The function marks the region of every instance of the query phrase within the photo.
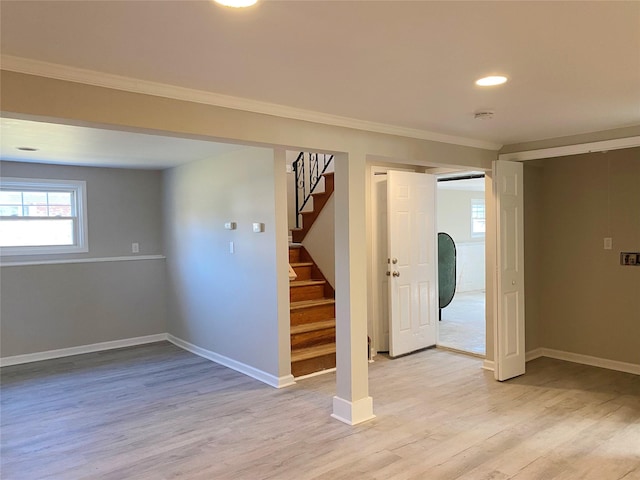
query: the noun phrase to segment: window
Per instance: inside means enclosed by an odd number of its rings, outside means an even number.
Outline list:
[[[87,252],[86,203],[86,182],[80,181],[12,178],[4,177],[0,182],[0,252],[5,255],[53,254]]]
[[[472,237],[481,237],[485,235],[486,226],[485,199],[471,199],[471,233]]]

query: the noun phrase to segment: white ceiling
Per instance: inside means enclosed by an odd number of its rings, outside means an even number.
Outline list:
[[[2,137],[0,144],[0,157],[4,160],[92,166],[102,166],[128,168],[161,169],[175,166],[192,161],[202,160],[245,147],[237,145],[111,130],[2,118],[0,122]],[[20,151],[19,147],[37,148],[37,151]]]
[[[640,2],[594,1],[519,2],[341,1],[264,1],[247,10],[226,9],[208,1],[23,1],[1,0],[1,54],[45,62],[373,122],[486,141],[502,145],[631,126],[640,124]],[[473,84],[478,77],[498,73],[507,75],[511,80],[503,87],[480,88]],[[473,113],[486,108],[496,112],[493,120],[474,120]]]
[[[455,180],[441,181],[437,183],[437,190],[474,191],[485,192],[485,181],[484,177],[480,178],[461,179]],[[448,176],[442,176],[439,178],[446,177]]]

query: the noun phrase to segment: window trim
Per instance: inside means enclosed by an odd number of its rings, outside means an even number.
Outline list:
[[[0,256],[37,255],[53,255],[83,253],[88,253],[88,234],[86,181],[77,180],[1,177],[0,182],[1,189],[9,188],[21,191],[37,190],[56,191],[73,191],[75,203],[75,218],[75,222],[74,235],[76,243],[72,245],[30,246],[22,246],[0,247]]]
[[[482,238],[486,236],[486,200],[483,198],[471,198],[470,215],[470,230],[471,238]],[[474,232],[474,220],[478,220],[474,216],[474,206],[479,205],[483,206],[485,227],[485,232]]]

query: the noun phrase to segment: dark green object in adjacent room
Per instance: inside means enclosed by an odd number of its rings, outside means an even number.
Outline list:
[[[439,318],[441,321],[441,313],[442,309],[449,305],[455,295],[456,285],[456,249],[455,244],[451,236],[441,231],[438,235],[438,270],[439,304]]]

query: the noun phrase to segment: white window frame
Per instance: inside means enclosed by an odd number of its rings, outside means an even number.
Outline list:
[[[470,232],[472,238],[478,238],[485,237],[486,233],[486,203],[485,199],[477,198],[471,198],[470,215]],[[484,209],[485,232],[474,232],[474,215],[473,211],[475,206],[481,205]]]
[[[0,188],[22,191],[72,191],[75,203],[75,217],[69,217],[74,219],[74,245],[32,246],[22,246],[0,247],[0,256],[63,254],[84,253],[88,252],[88,233],[86,189],[86,182],[75,180],[24,178],[3,177],[0,180]],[[21,217],[25,220],[30,217]]]

